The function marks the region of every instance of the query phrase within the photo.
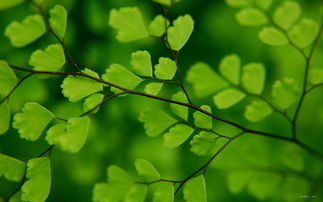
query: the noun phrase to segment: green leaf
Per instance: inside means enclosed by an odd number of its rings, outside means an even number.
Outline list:
[[[1,89],[0,93],[0,97],[3,96],[7,96],[14,87],[17,84],[18,80],[15,74],[8,64],[5,61],[1,60],[0,61],[0,89]]]
[[[144,24],[143,18],[141,13],[137,7],[126,7],[124,8],[120,8],[119,10],[115,9],[112,9],[110,13],[109,21],[109,25],[114,28],[118,30],[118,32],[116,38],[121,42],[128,42],[140,39],[148,36],[148,33]]]
[[[219,68],[221,74],[228,80],[234,84],[238,85],[240,76],[240,68],[241,62],[239,56],[235,54],[231,54],[224,57],[221,61]]]
[[[172,125],[178,121],[176,120],[170,116],[168,114],[158,107],[151,105],[142,110],[139,116],[139,121],[144,123],[144,127],[148,136],[155,137],[159,135]]]
[[[194,121],[195,126],[198,127],[202,128],[211,129],[212,127],[212,118],[209,116],[202,113],[198,111],[197,111],[193,113]],[[201,108],[202,109],[206,111],[211,113],[212,111],[210,106],[206,105],[202,105]]]
[[[171,111],[178,116],[183,119],[187,121],[188,117],[188,107],[177,105],[179,104],[170,104]],[[181,102],[185,103],[189,102],[188,101],[184,92],[180,91],[172,95],[172,100]]]
[[[207,155],[211,154],[211,153],[214,148],[215,147],[218,136],[212,133],[210,133],[202,131],[197,136],[196,134],[190,142],[191,146],[192,146],[190,150],[194,153],[198,155]]]
[[[184,199],[188,202],[205,202],[207,201],[207,197],[205,181],[203,174],[193,178],[186,182],[183,189]]]
[[[306,164],[305,160],[304,159],[303,151],[298,147],[296,145],[288,144],[284,144],[284,145],[280,151],[285,155],[283,155],[279,156],[279,158],[283,164],[285,166],[289,169],[295,170],[301,172],[303,171]]]
[[[247,120],[251,121],[252,122],[257,122],[270,115],[273,111],[273,109],[265,102],[261,100],[257,100],[259,101],[254,101],[246,107],[245,113],[244,114]]]
[[[301,196],[305,193],[310,193],[310,182],[304,178],[296,176],[288,176],[283,182],[281,187],[280,189],[280,193],[284,193],[281,196],[284,201],[290,202],[294,202],[298,200],[299,200],[300,196]]]
[[[310,45],[315,39],[317,35],[319,30],[319,26],[318,25],[315,21],[308,19],[303,18],[298,24],[297,24],[292,27],[288,34],[289,34],[291,41],[296,44],[299,48],[304,48]]]
[[[60,70],[61,68],[65,63],[65,56],[63,47],[59,44],[52,44],[47,47],[44,51],[42,50],[37,50],[33,52],[30,58],[29,63],[30,65],[34,67],[34,70],[41,71],[48,71],[55,72]]]
[[[170,128],[169,132],[165,133],[163,137],[164,139],[164,144],[166,147],[173,148],[177,147],[184,143],[189,137],[192,133],[193,133],[194,129],[186,125],[182,124],[177,124],[177,125],[171,128]]]
[[[274,22],[282,28],[286,30],[288,30],[291,26],[297,19],[300,15],[301,14],[301,10],[300,6],[297,2],[293,1],[284,1],[282,5],[276,9],[273,15],[273,18]]]
[[[138,51],[131,54],[131,64],[133,69],[135,73],[141,76],[153,77],[152,76],[152,70],[151,57],[148,51]]]
[[[164,5],[169,6],[172,4],[172,0],[153,0],[153,1]]]
[[[173,202],[174,200],[174,185],[170,183],[164,182],[160,182],[156,184],[156,190],[155,188],[153,202]]]
[[[55,115],[53,114],[45,108],[37,103],[31,102],[27,102],[24,106],[22,110],[22,113],[17,113],[14,117],[13,127],[17,129],[19,133],[21,138],[28,140],[33,141],[37,140],[41,135],[43,131],[49,123],[51,121],[55,118]]]
[[[160,37],[165,33],[166,29],[169,25],[169,21],[166,19],[161,15],[157,15],[150,23],[148,29],[149,34],[153,36]]]
[[[86,112],[92,109],[102,102],[102,101],[104,97],[104,95],[100,94],[94,94],[85,99],[85,101],[83,107],[83,111]],[[90,113],[97,113],[100,107],[97,108],[93,111]]]
[[[137,76],[121,65],[117,64],[112,64],[107,70],[106,68],[106,72],[103,76],[102,74],[102,79],[105,81],[115,84],[124,88],[132,90],[136,88],[136,87],[144,80]],[[116,93],[119,93],[123,91],[115,88],[112,88],[112,91]]]
[[[169,27],[167,31],[167,39],[170,46],[172,50],[174,50],[178,51],[185,45],[194,29],[194,22],[191,16],[190,15],[186,15],[184,16],[180,16],[175,20],[173,22],[173,26]]]
[[[254,172],[248,184],[247,188],[249,193],[253,195],[259,200],[263,200],[267,199],[273,195],[277,189],[281,182],[281,177],[275,173],[265,172]]]
[[[5,10],[11,8],[20,4],[24,2],[24,0],[0,0],[0,10]]]
[[[309,72],[309,82],[310,82],[315,85],[318,84],[323,83],[323,70],[321,69],[315,68],[317,69],[312,68],[314,69],[310,69]]]
[[[121,182],[127,184],[132,184],[133,182],[133,180],[124,170],[117,166],[113,165],[110,165],[107,170],[108,182]]]
[[[245,98],[246,94],[241,91],[234,88],[229,88],[217,93],[214,97],[213,95],[213,100],[216,106],[220,109],[225,109],[230,107],[236,104],[244,98]]]
[[[273,0],[254,0],[254,3],[261,8],[267,10],[270,6],[272,4]]]
[[[88,133],[90,121],[88,117],[84,116],[86,117],[82,117],[70,118],[67,123],[63,124],[59,124],[54,126],[47,131],[47,135],[46,140],[51,144],[58,144],[62,150],[72,152],[70,153],[75,153],[79,151],[84,145],[86,141]]]
[[[284,33],[277,29],[272,27],[265,27],[259,32],[259,36],[260,40],[266,44],[274,46],[278,46],[285,45],[289,43]]]
[[[135,161],[135,166],[139,176],[143,177],[145,181],[151,182],[159,180],[161,178],[159,173],[155,168],[149,161],[143,159],[139,159]]]
[[[144,202],[147,192],[147,185],[141,184],[133,184],[126,196],[124,200],[126,202]]]
[[[50,15],[49,19],[49,23],[51,28],[56,35],[62,39],[64,37],[66,29],[67,19],[67,13],[66,9],[62,6],[61,5],[57,5],[49,11]]]
[[[98,82],[82,76],[73,76],[69,75],[71,76],[66,77],[63,82],[61,86],[63,95],[68,98],[70,102],[75,102],[80,100],[103,89],[102,84]],[[91,76],[99,79],[99,75],[95,72],[89,69],[84,69],[83,73]]]
[[[243,68],[242,78],[242,82],[244,89],[250,93],[255,94],[261,94],[263,90],[265,81],[265,67],[260,63],[252,63],[245,65]]]
[[[13,181],[19,182],[24,177],[25,169],[25,163],[12,157],[5,155],[0,153],[0,177],[4,176],[7,179]]]
[[[0,121],[0,135],[4,134],[9,128],[10,124],[10,107],[7,101],[4,101],[4,102],[0,104],[0,118],[1,116]]]
[[[239,170],[231,172],[227,175],[227,183],[229,190],[233,193],[237,193],[241,192],[243,188],[247,186],[250,176],[250,172],[244,170],[242,171]]]
[[[225,0],[226,4],[231,7],[236,8],[246,7],[250,5],[250,1],[248,0]]]
[[[281,80],[276,81],[273,85],[272,95],[273,99],[273,102],[278,106],[283,109],[287,109],[289,107],[296,101],[298,97],[300,92],[300,88],[296,82],[293,78],[284,78],[281,82]]]
[[[23,185],[21,189],[22,189],[22,200],[26,201],[35,202],[45,201],[48,196],[50,192],[51,180],[51,173],[50,162],[48,157],[42,157],[38,158],[35,158],[28,161],[27,166],[27,172],[26,176],[27,180]]]
[[[127,192],[128,192],[131,186],[130,184],[116,183],[96,183],[93,192],[93,201],[98,202],[117,202],[122,200]]]
[[[21,202],[21,193],[22,195],[21,191],[17,191],[9,200],[9,202]]]
[[[154,66],[155,70],[154,72],[157,78],[165,80],[172,80],[176,73],[177,67],[175,61],[172,60],[168,58],[162,57],[159,58],[159,63]]]
[[[227,82],[226,82],[208,65],[204,63],[200,62],[198,62],[190,67],[186,80],[193,85],[194,93],[195,91],[196,96],[202,98],[207,97],[214,94],[216,92],[228,86]]]
[[[21,47],[25,46],[34,41],[44,34],[46,31],[46,27],[42,17],[38,14],[34,15],[31,15],[26,17],[21,23],[16,21],[11,22],[7,27],[5,31],[5,36],[7,36],[10,40],[12,45],[16,47]]]
[[[260,10],[256,8],[246,8],[244,9],[243,9],[236,14],[236,18],[238,22],[242,25],[247,26],[256,26],[263,25],[269,22],[265,14]]]
[[[157,95],[159,93],[163,86],[163,83],[154,82],[150,82],[152,83],[149,83],[145,86],[144,91],[146,93],[152,95]]]

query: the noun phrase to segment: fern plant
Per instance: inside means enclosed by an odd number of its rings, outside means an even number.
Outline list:
[[[109,165],[107,169],[107,180],[93,185],[93,201],[156,201],[170,202],[176,200],[199,202],[207,201],[208,172],[208,168],[212,167],[225,173],[227,186],[233,195],[245,190],[257,200],[286,201],[296,201],[303,198],[320,201],[323,178],[323,156],[322,149],[309,144],[305,137],[301,136],[299,130],[301,111],[307,97],[323,85],[323,72],[322,68],[312,66],[316,51],[319,47],[323,29],[323,17],[319,22],[302,16],[300,4],[296,1],[248,0],[225,0],[228,6],[239,9],[236,14],[237,22],[244,26],[261,26],[258,37],[265,45],[274,46],[291,47],[298,52],[298,57],[304,61],[302,78],[283,77],[271,82],[270,93],[266,91],[266,77],[268,69],[263,63],[248,61],[234,53],[223,56],[216,69],[204,62],[195,62],[184,75],[179,59],[185,60],[185,55],[180,53],[188,42],[194,30],[194,21],[191,15],[184,14],[171,19],[172,8],[186,3],[179,0],[152,0],[161,7],[161,13],[150,19],[148,25],[139,7],[124,7],[110,10],[108,25],[116,30],[116,37],[118,41],[126,43],[146,38],[159,39],[169,52],[170,57],[160,56],[153,62],[156,56],[148,50],[136,50],[130,56],[130,66],[113,63],[102,73],[78,64],[65,44],[65,34],[68,27],[68,13],[66,8],[59,4],[51,6],[48,2],[41,0],[0,0],[0,10],[10,9],[21,4],[30,4],[36,12],[19,21],[12,21],[6,28],[4,34],[14,47],[21,48],[27,46],[45,35],[53,36],[55,42],[33,51],[29,58],[28,63],[31,68],[15,65],[3,60],[0,61],[0,134],[5,135],[12,126],[18,133],[21,139],[33,142],[43,139],[47,141],[47,148],[25,161],[0,153],[0,176],[18,183],[8,196],[1,196],[3,201],[46,201],[50,193],[52,177],[51,163],[51,151],[57,149],[71,153],[78,153],[86,143],[93,118],[107,103],[116,98],[125,99],[130,94],[158,101],[146,106],[140,110],[138,120],[142,123],[146,133],[150,137],[162,136],[164,146],[173,149],[186,144],[185,151],[201,156],[206,156],[206,161],[200,165],[191,161],[196,168],[193,172],[183,178],[173,179],[166,177],[149,160],[138,158],[134,163],[137,174],[133,175],[116,165]],[[31,77],[47,82],[59,77],[61,93],[70,103],[83,102],[83,112],[72,116],[67,119],[61,117],[47,106],[32,100],[25,103],[20,111],[11,116],[13,105],[10,99],[19,87]],[[270,118],[270,116],[278,116],[286,122],[283,129],[284,133],[278,134],[258,128],[256,123]],[[234,116],[219,116],[219,110],[227,110],[239,105],[239,113],[244,115],[245,121],[235,121]],[[172,88],[172,94],[162,93],[165,88]],[[31,91],[33,86],[27,86]],[[179,196],[180,191],[184,197]]]

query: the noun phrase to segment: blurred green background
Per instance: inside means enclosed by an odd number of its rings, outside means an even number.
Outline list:
[[[202,165],[209,158],[196,156],[189,151],[189,141],[178,149],[169,149],[163,146],[162,137],[150,138],[146,135],[142,124],[137,120],[139,112],[149,103],[162,104],[163,103],[132,95],[115,99],[102,107],[97,115],[92,116],[90,135],[84,148],[78,154],[71,154],[55,149],[51,155],[52,169],[52,184],[51,193],[47,201],[91,201],[93,185],[97,182],[106,180],[106,167],[112,164],[119,165],[130,173],[134,173],[133,162],[139,158],[144,158],[152,162],[165,178],[177,180],[183,179]],[[199,61],[206,62],[216,69],[222,57],[227,54],[235,53],[241,56],[243,65],[250,62],[264,62],[267,73],[265,96],[270,95],[271,86],[275,80],[285,77],[293,77],[301,84],[303,76],[304,62],[297,51],[290,47],[267,47],[257,38],[259,28],[239,26],[235,19],[236,10],[228,7],[223,0],[183,0],[172,8],[170,13],[171,19],[183,14],[191,14],[195,22],[194,32],[180,54],[179,60],[182,71],[185,75],[190,66]],[[68,11],[68,20],[66,44],[78,64],[83,68],[90,68],[101,74],[111,63],[118,63],[130,67],[130,54],[137,50],[147,50],[151,53],[153,63],[157,63],[158,57],[171,55],[159,39],[145,39],[126,44],[118,42],[115,38],[116,31],[107,26],[110,9],[128,6],[138,6],[143,13],[147,24],[156,15],[161,13],[160,5],[147,0],[52,0],[47,2],[49,8],[58,3],[64,5]],[[303,173],[317,179],[322,172],[322,165],[306,153],[291,145],[267,138],[247,135],[235,142],[218,157],[207,171],[206,179],[208,194],[208,201],[230,202],[235,201],[260,201],[255,195],[247,190],[234,194],[228,190],[226,178],[229,172],[235,169],[248,168],[256,165],[265,168],[280,168],[288,177],[292,172]],[[13,113],[18,112],[26,101],[35,101],[41,103],[60,117],[65,118],[76,116],[82,113],[82,102],[70,103],[62,95],[60,86],[63,77],[54,77],[46,80],[33,76],[17,89],[10,100]],[[28,59],[35,49],[44,48],[56,40],[50,36],[45,36],[23,49],[13,48],[3,34],[6,26],[13,20],[21,20],[27,15],[35,12],[34,8],[25,3],[14,8],[0,12],[0,58],[20,67],[28,67]],[[312,92],[305,101],[298,127],[302,141],[323,153],[323,87]],[[278,114],[274,114],[256,124],[252,124],[246,121],[243,115],[248,99],[228,110],[218,110],[212,103],[212,98],[196,99],[188,83],[187,87],[195,105],[210,104],[214,113],[252,128],[288,136],[290,135],[290,127],[285,119]],[[15,129],[11,129],[6,134],[0,137],[0,152],[25,161],[35,156],[49,146],[43,139],[33,142],[22,140]],[[289,192],[280,190],[278,185],[274,196],[265,201],[286,201],[286,195],[296,201],[307,201],[299,195],[307,195],[316,184],[312,182],[305,182],[301,179],[294,183]],[[322,0],[300,0],[303,10],[303,15],[319,22]],[[320,42],[310,67],[323,68],[323,42]],[[7,196],[18,185],[0,178],[0,196]],[[227,135],[234,133],[233,128],[217,122],[213,127]],[[323,201],[322,183],[313,195],[319,196],[314,201]],[[175,89],[170,86],[161,92],[161,96],[169,96]],[[284,158],[292,159],[289,167],[283,165]],[[281,3],[281,0],[275,0],[273,7]],[[182,201],[182,195],[178,194],[178,201]],[[72,66],[67,66],[67,70],[73,71]],[[263,183],[259,182],[259,189],[262,189]]]

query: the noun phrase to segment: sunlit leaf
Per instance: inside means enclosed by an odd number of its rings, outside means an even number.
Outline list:
[[[154,82],[150,82],[152,83],[149,83],[145,86],[144,91],[145,93],[153,95],[157,95],[162,88],[163,87],[163,83]]]
[[[274,103],[281,108],[284,109],[288,108],[292,104],[296,101],[298,96],[300,92],[300,88],[296,82],[293,78],[284,78],[283,80],[279,80],[274,83],[273,86],[272,95]]]
[[[170,26],[169,25],[169,21],[166,19],[161,15],[157,15],[151,22],[149,25],[148,30],[148,31],[150,35],[159,37],[163,35],[165,33],[166,27]]]
[[[172,1],[173,0],[153,0],[153,1],[167,6],[171,5]]]
[[[124,42],[128,42],[140,39],[148,36],[148,33],[144,24],[143,18],[141,13],[137,7],[127,7],[123,8],[118,9],[120,10],[114,9],[112,9],[110,13],[109,21],[109,25],[114,28],[118,30],[117,36],[116,37],[119,41]]]
[[[242,82],[244,89],[250,93],[257,94],[261,94],[263,90],[265,81],[265,67],[260,63],[252,63],[245,65],[243,68],[242,78]]]
[[[253,0],[255,4],[256,5],[263,9],[267,10],[271,5],[273,1],[274,0]]]
[[[48,71],[55,72],[61,69],[61,68],[65,63],[65,56],[63,47],[59,44],[53,44],[48,46],[45,50],[37,50],[33,52],[30,58],[29,63],[30,65],[34,67],[34,70],[43,71]]]
[[[178,51],[185,45],[194,29],[194,22],[191,16],[190,15],[186,15],[184,16],[180,16],[175,20],[173,22],[173,26],[169,27],[167,31],[167,39],[169,43],[172,50],[174,50]]]
[[[189,70],[187,75],[186,80],[193,85],[193,89],[197,97],[206,97],[211,95],[229,85],[214,71],[213,71],[211,67],[204,63],[200,62],[191,66]]]
[[[0,153],[0,177],[2,177],[2,176],[9,180],[18,182],[23,178],[25,170],[25,163],[12,157],[5,155]]]
[[[45,201],[48,196],[50,191],[51,181],[51,173],[50,162],[48,157],[42,157],[38,158],[35,158],[28,161],[27,166],[27,172],[26,176],[27,180],[23,185],[21,189],[22,189],[22,200],[27,201],[36,202]]]
[[[165,80],[172,80],[175,75],[177,69],[175,61],[172,60],[168,58],[162,57],[160,58],[159,59],[159,63],[154,66],[155,70],[154,72],[157,78]]]
[[[230,107],[234,105],[243,99],[246,95],[246,94],[239,90],[232,88],[228,88],[216,94],[213,98],[213,100],[216,106],[220,109],[225,109]]]
[[[292,27],[288,34],[289,34],[291,41],[296,44],[299,48],[304,48],[310,45],[315,39],[318,33],[319,28],[318,24],[314,21],[309,19],[306,19],[304,18],[297,24]]]
[[[202,128],[211,129],[212,127],[212,117],[209,116],[202,113],[202,112],[197,111],[193,113],[194,121],[195,126],[198,127]],[[201,108],[202,109],[206,111],[211,113],[211,107],[207,105],[202,105]]]
[[[219,66],[220,73],[228,80],[234,84],[238,85],[240,77],[240,68],[241,62],[239,56],[235,54],[225,56],[222,60]]]
[[[173,202],[174,200],[174,185],[170,183],[164,182],[158,182],[160,183],[156,184],[156,188],[154,192],[154,195],[153,202]]]
[[[124,88],[132,90],[137,86],[144,80],[137,76],[121,65],[117,64],[112,64],[107,70],[106,68],[106,73],[102,75],[102,79],[105,81],[115,84]],[[116,88],[112,88],[112,91],[116,92],[114,93],[119,93],[123,91]]]
[[[37,103],[31,102],[27,102],[24,106],[21,113],[17,113],[14,117],[13,127],[17,129],[19,133],[21,138],[28,140],[34,141],[38,139],[41,135],[43,131],[46,127],[50,121],[52,121],[55,117],[55,115],[53,114],[45,108]]]
[[[248,0],[225,0],[226,4],[231,7],[235,8],[239,8],[248,6],[250,5],[250,1]]]
[[[46,27],[42,17],[38,14],[35,15],[27,16],[21,23],[16,21],[11,22],[7,27],[5,31],[5,36],[7,36],[10,40],[12,45],[16,47],[22,47],[34,41],[44,34],[46,31]]]
[[[177,124],[177,125],[171,128],[170,128],[169,132],[165,133],[163,137],[164,139],[164,144],[166,147],[173,148],[177,147],[184,143],[190,136],[193,133],[194,129],[186,125],[182,124]]]
[[[152,70],[151,57],[148,51],[138,51],[131,54],[131,64],[133,69],[135,73],[141,76],[153,77],[152,76]]]
[[[144,202],[147,192],[147,185],[141,184],[133,184],[128,193],[126,195],[124,201],[127,202]]]
[[[290,27],[297,19],[300,15],[301,14],[301,10],[300,6],[297,2],[293,1],[284,1],[281,6],[276,9],[273,15],[273,18],[274,22],[282,28],[286,30],[288,30]]]
[[[151,105],[142,110],[139,117],[139,121],[144,123],[144,127],[148,136],[154,137],[159,135],[172,125],[178,121],[176,120],[170,116],[168,114],[158,107]]]
[[[202,131],[198,134],[194,136],[190,143],[191,144],[191,148],[190,150],[194,153],[200,155],[206,155],[210,154],[213,149],[214,149],[218,136],[212,133]]]
[[[309,82],[310,82],[315,85],[318,84],[323,83],[323,69],[313,68],[314,69],[310,69],[309,72]]]
[[[245,8],[237,13],[236,16],[237,20],[241,25],[248,26],[257,26],[266,24],[268,21],[268,20],[265,14],[260,10],[256,8]]]
[[[198,176],[193,178],[186,182],[183,189],[184,199],[188,202],[206,202],[207,200],[206,186],[205,183],[204,175],[200,175]]]
[[[7,101],[4,101],[4,102],[0,104],[0,118],[1,116],[0,121],[0,135],[4,134],[9,128],[10,124],[10,107]]]
[[[64,38],[65,33],[66,29],[67,19],[67,12],[65,8],[64,7],[60,5],[57,5],[49,11],[50,15],[49,19],[49,23],[51,28],[56,35],[61,38]]]
[[[188,119],[188,107],[177,105],[179,104],[170,104],[171,111],[178,116],[183,119],[186,120]],[[172,100],[181,102],[186,103],[188,101],[186,96],[184,92],[180,91],[172,95]]]
[[[135,161],[135,166],[139,176],[143,177],[147,182],[151,182],[156,181],[160,179],[160,175],[159,173],[151,163],[146,160],[142,159],[139,159]]]
[[[24,2],[24,0],[0,0],[0,10],[3,10],[11,8],[20,4]]]
[[[98,82],[82,76],[69,76],[64,79],[64,80],[61,86],[63,95],[68,98],[70,102],[75,102],[80,100],[103,89],[102,84]],[[99,79],[99,75],[95,72],[89,69],[84,69],[83,73],[91,76]]]
[[[273,109],[265,102],[261,100],[257,100],[252,102],[247,106],[244,114],[247,120],[252,121],[250,122],[255,122],[259,121],[268,116],[273,112]]]
[[[100,94],[94,94],[85,99],[83,107],[83,111],[86,112],[92,109],[102,102],[102,101],[104,97],[104,95]],[[99,106],[98,108],[91,112],[92,113],[97,113],[99,109]]]
[[[259,33],[259,37],[261,41],[269,45],[275,46],[279,46],[288,44],[288,41],[286,37],[283,32],[282,32],[275,28],[271,27],[264,27]]]
[[[18,80],[15,74],[8,64],[5,61],[1,60],[0,61],[0,97],[3,96],[3,97],[8,95],[9,93],[13,88],[16,84]]]

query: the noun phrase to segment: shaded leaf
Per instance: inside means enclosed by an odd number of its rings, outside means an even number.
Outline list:
[[[14,158],[0,153],[0,177],[4,176],[5,178],[9,180],[18,182],[23,178],[25,171],[25,163],[19,160]]]
[[[288,107],[296,101],[298,96],[300,92],[300,88],[297,84],[295,80],[292,78],[284,78],[281,82],[281,80],[276,81],[273,85],[272,95],[274,103],[281,108],[284,109],[288,108]]]
[[[155,188],[153,202],[173,202],[174,200],[174,185],[170,183],[164,182],[160,182],[156,184],[156,190]]]
[[[213,98],[213,100],[216,106],[220,109],[225,109],[230,107],[234,105],[243,99],[243,98],[247,95],[239,90],[232,88],[228,88],[216,94]]]
[[[241,62],[239,56],[235,54],[231,54],[224,57],[221,61],[219,68],[221,74],[228,80],[234,84],[238,85],[240,77],[240,68]]]
[[[0,61],[0,89],[1,89],[0,93],[0,97],[3,96],[7,96],[14,87],[18,81],[18,80],[15,74],[8,64],[5,61],[1,60]]]
[[[184,143],[189,137],[192,133],[193,133],[194,129],[186,125],[182,124],[177,124],[177,125],[171,128],[170,128],[169,132],[165,133],[163,137],[164,139],[164,144],[166,147],[173,148],[177,147]]]
[[[252,122],[257,122],[270,115],[273,111],[273,109],[265,102],[261,100],[257,100],[259,101],[254,101],[246,107],[245,113],[244,114],[247,120],[251,121]]]
[[[265,172],[254,172],[252,175],[247,187],[248,192],[254,196],[259,200],[264,200],[270,198],[275,192],[278,186],[280,185],[281,181],[281,177],[275,173]]]
[[[246,7],[250,5],[250,1],[248,0],[225,0],[226,4],[231,7],[236,8]]]
[[[1,116],[0,121],[0,135],[4,134],[9,129],[10,123],[10,107],[7,101],[4,101],[4,102],[0,104],[0,118]]]
[[[3,10],[11,8],[20,4],[24,2],[24,0],[0,0],[0,10]]]
[[[315,39],[317,35],[319,30],[319,26],[318,25],[315,21],[308,19],[303,18],[298,24],[297,24],[292,27],[288,34],[289,34],[291,41],[296,44],[299,48],[304,48],[310,45]]]
[[[321,69],[316,68],[316,69],[314,68],[312,69],[310,69],[309,72],[309,82],[310,82],[315,85],[318,84],[323,83],[323,70]]]
[[[183,106],[176,104],[170,104],[171,111],[178,116],[183,119],[186,120],[188,119],[188,107]],[[180,91],[172,95],[172,100],[181,102],[185,103],[189,102],[188,101],[184,92]]]
[[[202,128],[211,129],[212,127],[212,117],[209,116],[202,113],[198,111],[197,111],[193,113],[194,121],[195,126],[198,127]],[[211,113],[212,111],[210,106],[206,105],[202,105],[201,108],[202,109],[206,111]]]
[[[147,192],[147,185],[141,184],[133,184],[128,193],[126,195],[124,201],[127,202],[144,202]]]
[[[237,170],[237,171],[230,172],[227,176],[227,183],[229,190],[233,193],[237,193],[241,192],[243,188],[247,186],[250,176],[250,172],[249,172],[245,170],[239,171],[241,170]]]
[[[152,83],[149,83],[145,86],[144,91],[145,93],[153,95],[157,95],[162,88],[163,87],[163,83],[154,82],[150,82]]]

